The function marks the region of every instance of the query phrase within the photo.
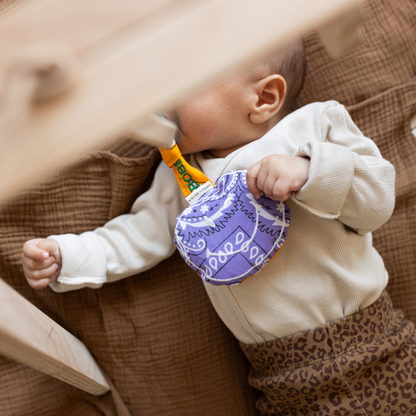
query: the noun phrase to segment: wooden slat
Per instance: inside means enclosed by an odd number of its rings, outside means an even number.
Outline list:
[[[110,388],[100,369],[84,344],[52,320],[0,279],[0,354],[18,361],[94,395],[100,395],[106,393]]]
[[[88,33],[89,19],[77,19],[77,12],[82,17],[85,8],[91,17],[92,11],[105,11],[108,20],[116,0],[101,0],[95,10],[87,5],[98,2],[94,0],[79,2],[66,2],[62,0],[47,0],[49,14],[45,16],[45,0],[39,0],[31,5],[30,19],[38,28],[41,21],[44,29],[34,38],[38,40],[50,37],[49,24],[57,40],[75,45],[75,57],[79,62],[78,78],[75,87],[59,97],[35,104],[30,115],[22,124],[20,133],[14,131],[11,138],[7,129],[0,133],[0,175],[8,181],[0,181],[0,201],[4,201],[17,192],[32,185],[47,175],[67,166],[88,150],[99,147],[123,132],[123,127],[133,123],[140,125],[146,115],[171,105],[179,98],[204,83],[212,82],[234,67],[243,65],[272,48],[280,47],[307,30],[329,24],[336,18],[355,13],[362,0],[263,0],[259,2],[235,0],[174,1],[161,5],[157,10],[133,19],[126,19],[126,26],[121,25],[125,15],[118,17],[113,34],[107,33],[97,42],[97,24],[88,39],[88,47],[82,44],[83,33]],[[5,39],[18,39],[19,44],[26,42],[15,19],[0,27],[0,51],[5,58],[13,53],[17,40],[13,41],[13,52]],[[75,4],[67,20],[72,24],[73,36],[66,25],[60,10]],[[116,3],[118,11],[125,6],[125,0]],[[156,143],[142,136],[142,141],[149,141],[162,146],[168,143]],[[28,18],[22,20],[29,26]],[[27,28],[23,32],[30,33]]]
[[[35,45],[39,43],[51,41],[63,43],[69,47],[77,54],[86,49],[106,40],[129,27],[129,25],[139,23],[175,0],[155,0],[138,2],[134,0],[84,0],[80,2],[69,2],[61,0],[32,0],[28,2],[16,0],[15,11],[11,10],[3,19],[0,26],[0,41],[9,45],[13,48]]]

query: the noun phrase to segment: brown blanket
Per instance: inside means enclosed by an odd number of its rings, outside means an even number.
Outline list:
[[[70,170],[19,197],[0,212],[0,276],[46,313],[85,343],[113,384],[112,392],[97,398],[13,361],[0,357],[0,412],[1,416],[30,415],[56,416],[127,415],[157,416],[162,415],[226,415],[245,416],[257,414],[254,405],[258,393],[247,384],[247,362],[238,345],[212,309],[199,278],[175,255],[149,272],[108,285],[97,291],[87,289],[65,294],[55,294],[49,288],[35,292],[25,283],[20,264],[22,242],[30,238],[68,232],[78,233],[98,227],[115,216],[127,211],[137,195],[148,186],[153,169],[159,158],[156,150],[124,138],[103,151],[91,153]],[[397,172],[397,200],[393,219],[374,234],[375,245],[383,256],[390,275],[389,292],[396,307],[402,308],[407,318],[416,320],[416,240],[415,236],[416,208],[416,140],[409,132],[410,117],[416,112],[416,12],[413,0],[370,0],[366,4],[367,20],[364,30],[364,43],[351,54],[336,61],[329,57],[314,34],[306,37],[308,73],[298,106],[314,101],[334,99],[346,104],[358,126],[380,146],[383,155],[395,165]]]

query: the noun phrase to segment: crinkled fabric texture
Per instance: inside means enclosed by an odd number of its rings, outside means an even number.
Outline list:
[[[122,416],[199,415],[234,414],[249,416],[255,415],[254,405],[256,393],[247,383],[248,366],[247,361],[235,340],[219,319],[211,305],[201,282],[179,256],[175,255],[148,272],[105,286],[98,290],[86,289],[60,294],[48,288],[38,291],[32,290],[25,281],[20,262],[22,245],[27,239],[46,236],[55,233],[78,233],[96,228],[116,216],[128,211],[137,196],[149,186],[155,166],[160,159],[158,150],[130,140],[122,140],[101,151],[89,154],[73,169],[31,190],[0,211],[0,276],[45,313],[85,343],[112,384],[111,392],[99,397],[95,397],[32,369],[0,356],[0,416],[57,416],[86,416],[101,415]]]
[[[256,394],[247,385],[247,363],[237,345],[213,311],[200,282],[179,256],[175,255],[152,270],[141,275],[105,286],[99,290],[86,290],[63,294],[52,293],[49,289],[34,292],[27,285],[22,274],[20,256],[22,244],[26,239],[64,232],[79,233],[99,226],[120,213],[128,211],[136,196],[146,188],[152,168],[159,160],[147,147],[126,141],[105,151],[91,154],[70,171],[26,193],[0,211],[0,276],[43,311],[85,343],[113,384],[112,392],[97,398],[8,359],[0,357],[0,414],[4,416],[27,415],[61,416],[122,415],[191,415],[255,415]],[[384,157],[393,163],[397,172],[396,208],[390,221],[374,233],[374,244],[383,257],[390,276],[388,289],[396,308],[402,308],[406,318],[416,321],[416,180],[416,140],[409,131],[409,123],[416,109],[416,10],[414,0],[366,0],[365,5],[367,20],[364,26],[362,45],[343,58],[334,60],[327,54],[316,35],[312,34],[305,38],[308,68],[304,87],[297,105],[333,99],[346,105],[355,123],[379,146]],[[0,0],[0,14],[13,8],[13,0]],[[14,0],[23,5],[26,0]]]
[[[364,416],[372,415],[407,416],[416,414],[416,335],[414,323],[403,319],[403,313],[399,310],[394,310],[389,295],[385,291],[373,305],[353,315],[283,339],[255,345],[241,345],[253,366],[248,380],[252,386],[265,392],[256,404],[262,415],[276,416],[297,415]]]
[[[326,52],[315,34],[309,35],[305,40],[308,68],[304,86],[297,103],[299,107],[314,101],[337,100],[346,106],[356,124],[364,134],[374,140],[380,149],[382,155],[394,165],[396,172],[396,205],[391,219],[384,225],[373,233],[373,241],[374,245],[383,258],[389,275],[388,290],[396,308],[402,309],[407,319],[416,322],[416,218],[416,139],[410,131],[410,121],[416,113],[416,24],[416,9],[414,0],[368,0],[364,3],[367,19],[363,27],[363,43],[349,54],[334,61]]]
[[[273,258],[284,244],[290,222],[290,209],[283,201],[274,201],[263,194],[257,199],[248,191],[245,170],[233,170],[220,176],[214,186],[177,217],[175,228],[175,243],[181,256],[189,266],[201,276],[203,280],[214,285],[234,285],[239,284],[259,271]]]

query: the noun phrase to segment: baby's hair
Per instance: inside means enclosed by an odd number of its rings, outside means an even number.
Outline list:
[[[306,62],[305,51],[303,41],[300,39],[275,52],[273,51],[261,58],[259,64],[255,68],[255,73],[261,76],[266,76],[274,74],[279,74],[284,78],[287,84],[287,94],[282,109],[283,114],[291,112],[296,101],[303,86],[306,70]]]

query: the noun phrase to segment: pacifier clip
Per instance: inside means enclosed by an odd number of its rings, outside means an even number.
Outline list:
[[[213,184],[204,173],[190,165],[183,157],[175,140],[174,139],[171,148],[159,148],[162,157],[167,166],[173,170],[177,181],[186,200],[191,204],[197,201],[200,197],[213,188]]]

